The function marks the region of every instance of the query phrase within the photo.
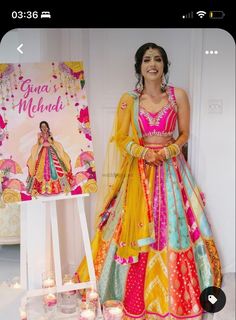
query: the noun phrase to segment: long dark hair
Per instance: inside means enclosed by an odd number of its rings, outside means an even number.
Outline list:
[[[170,64],[166,51],[160,46],[154,43],[146,43],[140,47],[139,48],[136,52],[135,57],[135,71],[138,81],[136,84],[136,90],[140,85],[143,86],[144,84],[144,80],[141,73],[141,66],[145,52],[149,49],[156,49],[159,51],[162,58],[164,64],[164,68],[163,70],[165,77],[168,73]]]
[[[50,137],[51,135],[50,128],[48,122],[46,121],[41,121],[39,125],[40,131],[42,131],[41,128],[42,124],[45,124],[47,126],[48,130],[48,133]]]

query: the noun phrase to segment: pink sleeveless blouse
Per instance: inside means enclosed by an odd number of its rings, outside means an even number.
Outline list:
[[[177,106],[174,91],[174,87],[168,85],[167,90],[168,98],[168,102],[166,106],[165,106],[159,111],[155,113],[148,112],[144,108],[140,107],[139,110],[139,123],[143,137],[156,135],[161,136],[172,136],[175,129],[177,116]]]

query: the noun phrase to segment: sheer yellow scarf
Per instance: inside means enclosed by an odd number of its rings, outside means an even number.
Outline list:
[[[117,251],[117,255],[120,259],[121,263],[133,262],[137,262],[139,251],[147,251],[147,245],[155,241],[152,213],[152,208],[150,200],[150,193],[148,183],[145,177],[144,166],[144,160],[137,153],[134,157],[130,147],[135,148],[144,149],[142,137],[138,121],[139,103],[139,94],[135,92],[123,94],[119,102],[114,121],[111,137],[108,144],[103,173],[98,195],[96,227],[100,224],[101,214],[106,210],[110,203],[117,195],[122,188],[124,190],[122,198],[122,205],[116,210],[121,210],[120,215],[120,230],[116,242],[118,247]],[[109,222],[106,227],[109,228]]]

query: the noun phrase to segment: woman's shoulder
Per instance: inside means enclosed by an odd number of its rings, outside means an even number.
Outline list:
[[[134,90],[132,91],[128,91],[124,92],[121,96],[121,99],[133,101],[138,95],[136,91]]]
[[[127,91],[122,94],[120,98],[119,105],[124,106],[124,108],[128,106],[129,107],[130,105],[130,108],[133,104],[136,97],[136,95],[134,91]]]
[[[177,103],[180,101],[185,100],[188,96],[186,92],[183,88],[178,87],[170,86],[170,88],[173,92],[175,99]]]

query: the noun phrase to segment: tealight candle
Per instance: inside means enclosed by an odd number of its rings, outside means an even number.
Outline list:
[[[95,307],[96,309],[98,305],[99,296],[97,291],[92,288],[91,290],[87,290],[86,295],[86,299],[87,301],[93,303]]]
[[[50,288],[55,286],[55,280],[53,272],[44,272],[43,274],[42,287],[45,288]]]
[[[56,304],[57,302],[57,300],[55,294],[51,293],[49,293],[49,294],[45,296],[44,301],[47,306],[52,306]]]
[[[108,313],[112,316],[121,316],[123,314],[122,310],[118,307],[113,307],[115,308],[110,308],[108,311]]]
[[[16,282],[16,283],[12,285],[12,288],[17,289],[21,288],[21,287],[20,283]]]
[[[57,299],[55,294],[51,293],[50,293],[45,296],[44,297],[44,303],[45,311],[48,312],[52,312],[56,311],[57,307]]]
[[[95,306],[91,303],[84,301],[80,301],[79,307],[80,313],[80,320],[92,320],[96,318]]]
[[[27,314],[25,309],[24,308],[20,308],[19,310],[20,316],[20,320],[27,320]]]
[[[97,301],[98,299],[98,293],[96,291],[92,290],[90,291],[89,291],[87,296],[89,300],[90,301]]]
[[[123,305],[121,301],[111,300],[109,300],[105,302],[103,306],[103,311],[105,320],[121,320],[123,317]]]
[[[80,320],[94,320],[95,318],[95,312],[92,310],[88,309],[86,310],[82,310],[80,314]]]
[[[43,288],[48,288],[56,286],[55,285],[55,283],[54,279],[50,278],[46,278],[48,279],[43,280]]]
[[[20,278],[18,277],[14,277],[11,282],[11,288],[18,289],[22,288],[21,287],[20,282]]]

